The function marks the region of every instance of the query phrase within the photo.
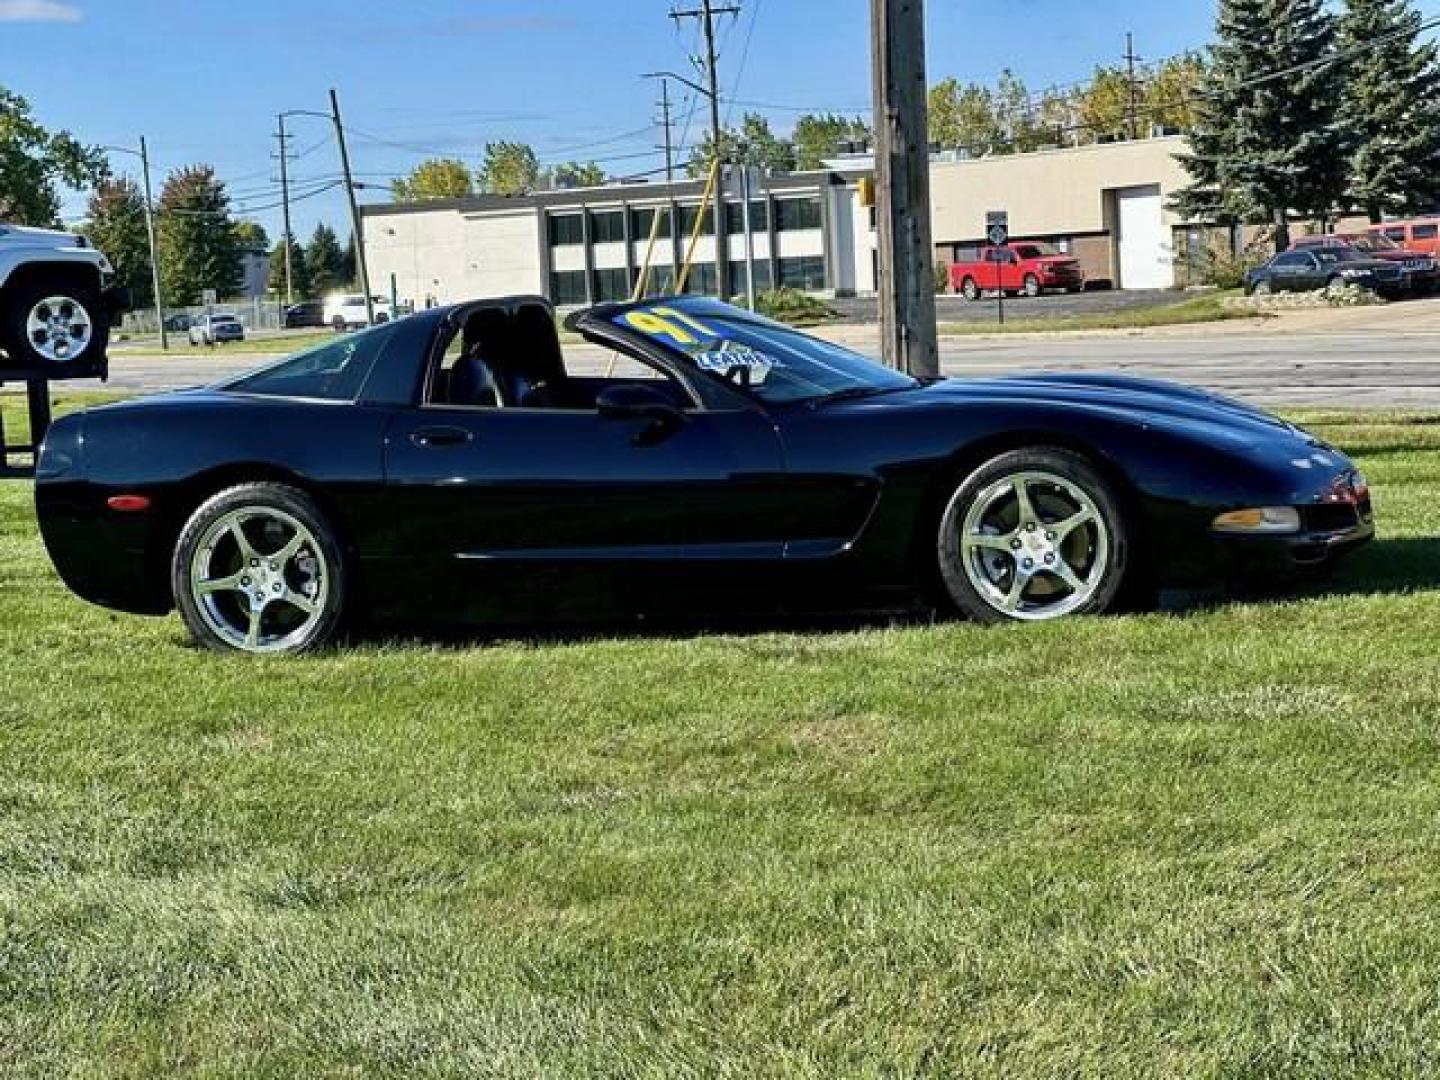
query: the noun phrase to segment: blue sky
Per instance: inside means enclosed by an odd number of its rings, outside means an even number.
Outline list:
[[[159,176],[169,168],[202,160],[218,167],[240,208],[279,234],[272,132],[280,109],[325,109],[330,85],[340,91],[356,172],[378,183],[438,151],[477,162],[485,141],[512,137],[533,143],[544,162],[596,158],[614,172],[647,171],[661,165],[652,103],[657,88],[637,76],[666,67],[688,74],[697,36],[693,22],[678,31],[667,16],[669,0],[564,0],[529,4],[512,0],[331,0],[220,2],[216,0],[0,0],[0,84],[29,98],[44,123],[67,127],[87,142],[132,144],[146,134]],[[1082,79],[1097,63],[1115,61],[1130,29],[1143,56],[1154,59],[1206,43],[1212,30],[1213,0],[990,0],[929,0],[929,75],[988,81],[1009,66],[1034,88]],[[744,0],[742,17],[722,23],[722,75],[728,97],[761,104],[778,132],[787,129],[800,109],[866,111],[869,97],[868,0]],[[292,123],[299,194],[317,187],[339,170],[324,123],[299,117]],[[321,218],[341,227],[344,201],[333,191],[296,203],[295,224],[303,238]],[[83,198],[67,199],[66,214],[83,213]],[[692,136],[704,122],[701,108],[691,126]]]

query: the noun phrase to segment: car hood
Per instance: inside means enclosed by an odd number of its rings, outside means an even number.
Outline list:
[[[1198,436],[1239,449],[1301,443],[1312,447],[1328,449],[1322,442],[1268,412],[1232,398],[1176,383],[1117,374],[1076,372],[1008,375],[1001,377],[944,379],[915,389],[856,400],[855,404],[894,408],[938,408],[1004,404],[1013,406],[1058,407],[1128,420],[1140,426],[1157,427]]]

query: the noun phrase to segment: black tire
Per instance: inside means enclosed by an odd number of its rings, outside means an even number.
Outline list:
[[[1060,448],[1039,447],[1003,453],[973,471],[955,488],[941,516],[935,549],[940,580],[945,596],[962,615],[979,622],[1043,621],[1064,616],[1101,614],[1119,608],[1129,568],[1130,536],[1120,498],[1106,479],[1082,455]],[[983,505],[999,506],[1016,484],[1003,481],[1026,475],[1027,496],[1034,505],[1036,530],[1027,530],[1017,502],[1013,531],[989,534],[986,539],[1003,540],[1007,551],[980,554],[961,545],[968,517]],[[1045,529],[1066,519],[1066,510],[1094,512],[1096,524],[1077,525],[1069,535]],[[1075,574],[1084,588],[1072,588],[1042,562],[1050,557]],[[1015,609],[1006,611],[997,594],[1006,591],[1021,598]],[[1032,568],[1016,594],[1013,589],[1023,559]],[[975,584],[972,572],[992,585],[989,599]],[[1090,558],[1082,578],[1072,564]],[[1025,596],[1042,593],[1027,608]],[[1062,481],[1066,488],[1051,485],[1044,477]],[[1079,493],[1089,500],[1088,506],[1073,496]],[[1012,555],[1010,545],[1020,545]]]
[[[337,333],[343,333],[347,329],[347,325],[343,317],[337,315],[331,322],[332,330]]]
[[[271,481],[232,486],[208,499],[190,516],[177,541],[171,563],[171,587],[176,606],[194,642],[217,652],[292,654],[320,649],[336,637],[344,608],[348,579],[344,548],[336,531],[314,500],[301,490]],[[207,558],[212,564],[204,569],[208,580],[234,578],[238,583],[214,591],[208,602],[192,584]],[[233,521],[241,515],[241,529],[255,557],[248,560],[234,538]],[[241,628],[250,626],[256,606],[261,610],[258,635],[239,640]],[[291,543],[297,546],[288,558],[280,558]],[[303,538],[299,527],[286,533],[292,522],[309,533]],[[218,559],[226,563],[216,572],[213,561]],[[295,605],[302,602],[312,606],[308,612]]]
[[[1033,274],[1027,274],[1024,279],[1023,284],[1023,291],[1025,296],[1032,299],[1039,297],[1042,291],[1038,277]]]
[[[1263,297],[1273,295],[1273,289],[1271,283],[1267,280],[1263,280],[1255,283],[1247,290],[1249,295]]]
[[[10,366],[50,373],[67,373],[84,370],[98,370],[103,364],[111,331],[109,314],[105,309],[98,287],[83,283],[72,276],[54,275],[31,278],[8,290],[0,299],[0,345],[10,359]],[[73,327],[82,324],[88,329],[82,346],[63,356],[55,355],[56,347],[47,343],[52,339],[47,335],[41,344],[31,339],[28,326],[32,312],[50,312],[49,301],[54,301],[55,314],[67,317]]]
[[[974,302],[979,300],[982,296],[982,292],[973,278],[966,277],[963,281],[961,287],[961,293],[967,301]]]

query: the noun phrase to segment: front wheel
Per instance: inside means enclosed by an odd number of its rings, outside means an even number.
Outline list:
[[[1041,287],[1039,279],[1034,274],[1026,275],[1023,284],[1023,291],[1025,296],[1032,299],[1040,296],[1041,292]]]
[[[171,567],[172,589],[179,612],[194,641],[214,651],[253,653],[297,653],[323,646],[337,631],[347,586],[343,552],[336,533],[313,499],[295,488],[275,483],[250,483],[224,490],[201,505],[187,522],[176,545]]]
[[[964,280],[961,287],[961,293],[967,301],[974,302],[979,300],[981,296],[981,291],[975,280],[967,277]]]
[[[964,614],[980,622],[1046,621],[1070,615],[1099,614],[1115,608],[1127,570],[1128,534],[1120,503],[1108,482],[1082,456],[1057,447],[1010,452],[996,457],[969,475],[954,491],[942,517],[936,546],[941,580],[952,603]]]
[[[0,345],[10,357],[11,366],[46,371],[96,365],[103,358],[109,338],[110,323],[98,289],[61,277],[38,279],[19,285],[0,301]]]

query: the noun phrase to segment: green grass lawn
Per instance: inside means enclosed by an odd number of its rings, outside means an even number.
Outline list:
[[[1314,429],[1357,453],[1376,485],[1384,537],[1338,578],[1304,596],[1159,615],[989,630],[967,625],[499,644],[372,643],[302,661],[223,659],[188,648],[177,621],[115,616],[72,599],[51,574],[36,535],[27,483],[0,483],[0,1074],[6,1076],[981,1077],[1434,1076],[1440,1056],[1440,417],[1312,416]]]
[[[1269,317],[1226,307],[1223,301],[1228,297],[1239,295],[1238,291],[1207,293],[1155,307],[1104,313],[1048,318],[1008,318],[1004,326],[994,322],[976,323],[943,323],[938,327],[941,336],[962,336],[999,334],[1131,329]]]

